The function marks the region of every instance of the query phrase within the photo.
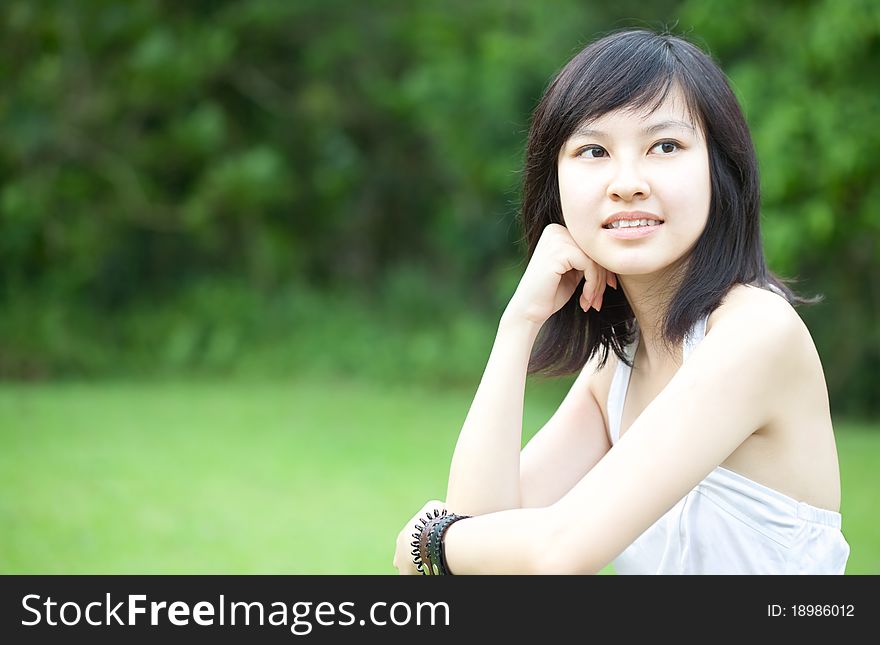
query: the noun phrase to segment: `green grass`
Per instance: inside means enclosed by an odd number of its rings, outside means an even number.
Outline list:
[[[427,499],[442,498],[455,439],[473,396],[473,390],[443,391],[328,381],[308,383],[228,383],[206,382],[3,385],[0,395],[0,573],[396,573],[391,564],[396,534]],[[874,511],[880,460],[880,430],[867,424],[836,424],[843,481],[844,532],[853,549],[847,573],[880,573],[880,523]],[[567,381],[530,384],[526,404],[527,438],[553,413]]]

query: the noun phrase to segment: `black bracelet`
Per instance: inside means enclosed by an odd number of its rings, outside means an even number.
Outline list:
[[[413,561],[418,571],[423,575],[434,575],[434,569],[432,565],[427,547],[427,540],[428,534],[425,530],[428,524],[436,518],[447,515],[447,509],[439,510],[434,508],[433,514],[429,510],[426,514],[427,519],[420,518],[418,523],[415,524],[416,533],[411,534],[416,539],[410,544],[414,547],[411,552],[413,557]]]
[[[417,524],[416,529],[420,532],[412,534],[416,539],[412,544],[414,548],[412,552],[417,569],[424,575],[452,575],[446,560],[443,538],[446,531],[451,524],[459,520],[472,517],[465,515],[449,514],[445,509],[441,512],[435,509],[432,515],[429,511],[427,514],[428,520],[420,519],[421,525]]]
[[[451,524],[459,520],[464,519],[469,516],[452,514],[441,518],[433,523],[428,541],[429,552],[431,553],[432,562],[436,562],[441,575],[452,575],[445,557],[445,545],[443,539],[445,533]]]

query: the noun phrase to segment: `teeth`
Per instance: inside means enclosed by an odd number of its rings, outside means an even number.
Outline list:
[[[661,222],[654,220],[643,219],[639,220],[617,220],[610,225],[610,228],[625,228],[636,227],[655,226],[660,224]]]

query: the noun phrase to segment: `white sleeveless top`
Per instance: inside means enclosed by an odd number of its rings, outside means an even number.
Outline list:
[[[614,560],[614,569],[619,574],[843,574],[851,548],[841,532],[841,516],[838,512],[819,508],[795,499],[719,465],[702,481],[641,535]],[[623,409],[631,371],[630,367],[619,360],[607,401],[611,445],[618,440]],[[707,315],[693,327],[684,342],[683,361],[704,336],[708,319]],[[638,344],[638,331],[635,340],[625,349],[631,363]]]

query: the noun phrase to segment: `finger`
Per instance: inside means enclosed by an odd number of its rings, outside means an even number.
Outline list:
[[[597,265],[593,264],[594,268],[589,275],[590,276],[585,286],[585,290],[584,299],[587,310],[591,307],[595,307],[601,294],[604,289],[604,276],[605,270]]]
[[[595,274],[590,302],[592,307],[595,309],[597,304],[600,300],[604,287],[604,269],[596,268]]]
[[[577,269],[583,274],[592,270],[597,266],[595,262],[580,249],[577,245],[572,242],[566,246],[565,258],[572,269]]]
[[[590,281],[586,280],[582,289],[580,297],[579,302],[582,309],[586,312],[591,305],[591,288]]]
[[[606,277],[606,283],[609,287],[614,288],[613,280],[613,276],[614,274],[610,272],[607,272]]]
[[[604,294],[606,290],[608,276],[611,272],[603,268],[601,279],[597,282],[598,292],[596,306],[597,311],[600,311],[602,304],[604,300]]]

